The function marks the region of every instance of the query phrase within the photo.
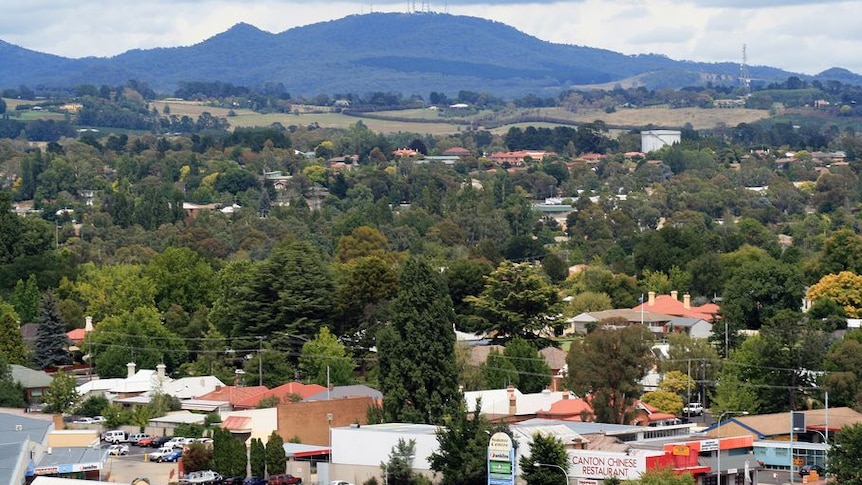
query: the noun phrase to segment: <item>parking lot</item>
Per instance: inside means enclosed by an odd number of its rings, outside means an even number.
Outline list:
[[[158,463],[145,461],[145,455],[156,450],[152,448],[143,448],[129,444],[129,455],[119,456],[110,456],[103,472],[103,479],[111,482],[122,483],[129,483],[136,478],[147,478],[152,485],[164,485],[168,483],[177,481],[178,473],[178,463]],[[104,448],[109,445],[103,444]]]

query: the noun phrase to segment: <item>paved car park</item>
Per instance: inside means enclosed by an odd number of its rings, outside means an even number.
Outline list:
[[[146,478],[154,485],[161,485],[178,480],[178,463],[158,463],[145,461],[143,450],[137,447],[130,447],[135,450],[124,456],[110,456],[103,472],[103,478],[108,481],[120,483],[130,483],[136,478]]]

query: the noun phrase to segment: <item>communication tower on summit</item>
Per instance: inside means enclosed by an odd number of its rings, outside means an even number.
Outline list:
[[[740,73],[739,80],[742,91],[743,96],[746,96],[750,94],[750,85],[751,81],[750,76],[748,71],[747,60],[747,48],[746,44],[743,44],[742,49],[742,61],[740,67]]]

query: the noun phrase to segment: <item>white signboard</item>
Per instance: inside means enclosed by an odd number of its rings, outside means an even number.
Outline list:
[[[719,439],[709,439],[701,441],[700,445],[700,451],[703,452],[711,451],[715,451],[719,450]]]
[[[607,453],[584,450],[573,450],[569,452],[571,477],[594,479],[604,479],[615,477],[625,480],[637,479],[646,469],[646,458],[642,456],[631,456],[621,453]]]

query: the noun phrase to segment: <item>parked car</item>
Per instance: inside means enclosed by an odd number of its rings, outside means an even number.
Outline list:
[[[137,445],[140,440],[142,439],[149,438],[149,435],[145,433],[137,433],[129,435],[127,441],[132,444]]]
[[[152,461],[158,462],[163,456],[176,451],[171,447],[162,447],[155,451],[151,452],[147,454],[147,460]]]
[[[182,479],[180,480],[180,484],[185,485],[218,485],[223,483],[223,477],[217,472],[210,470],[203,470],[189,473]]]
[[[252,476],[247,478],[243,481],[243,485],[267,485],[268,483],[266,479],[259,477]]]
[[[119,430],[110,430],[105,432],[102,436],[102,440],[116,444],[127,441],[127,435],[125,431]]]
[[[102,423],[106,421],[106,420],[107,419],[100,415],[96,415],[98,416],[93,416],[91,419],[96,423]]]
[[[134,444],[140,447],[151,447],[152,443],[155,438],[153,437],[147,436],[147,437],[139,439]]]
[[[107,447],[109,455],[119,456],[123,455],[127,455],[129,453],[129,449],[128,445],[122,444],[114,444]]]
[[[240,477],[236,476],[237,477],[225,477],[221,479],[220,484],[221,485],[244,485],[244,477]]]
[[[181,448],[185,445],[186,441],[186,437],[176,437],[176,436],[169,439],[163,446],[168,447],[177,448]]]
[[[175,462],[179,460],[183,453],[181,449],[175,449],[170,452],[159,456],[156,461],[160,463],[163,462]]]
[[[696,403],[690,403],[683,407],[683,411],[682,411],[684,415],[696,415],[698,416],[703,414],[704,410],[703,404],[695,402]]]
[[[353,485],[353,484],[347,481],[339,480],[334,480],[329,482],[329,485]]]
[[[163,436],[159,437],[153,437],[151,440],[150,444],[146,446],[148,446],[154,448],[160,448],[164,446],[169,442],[171,438]]]
[[[290,474],[278,474],[269,476],[268,485],[301,485],[303,480],[299,477],[296,477]]]
[[[79,418],[72,421],[72,423],[77,424],[93,424],[97,423],[90,417],[79,417]]]
[[[816,464],[807,464],[809,465],[804,465],[800,468],[799,473],[802,477],[806,476],[812,473],[812,471],[817,473],[818,476],[824,476],[827,470],[823,466]]]
[[[211,444],[213,443],[213,439],[209,437],[203,437],[201,438],[196,438],[195,437],[194,442],[199,443]]]

